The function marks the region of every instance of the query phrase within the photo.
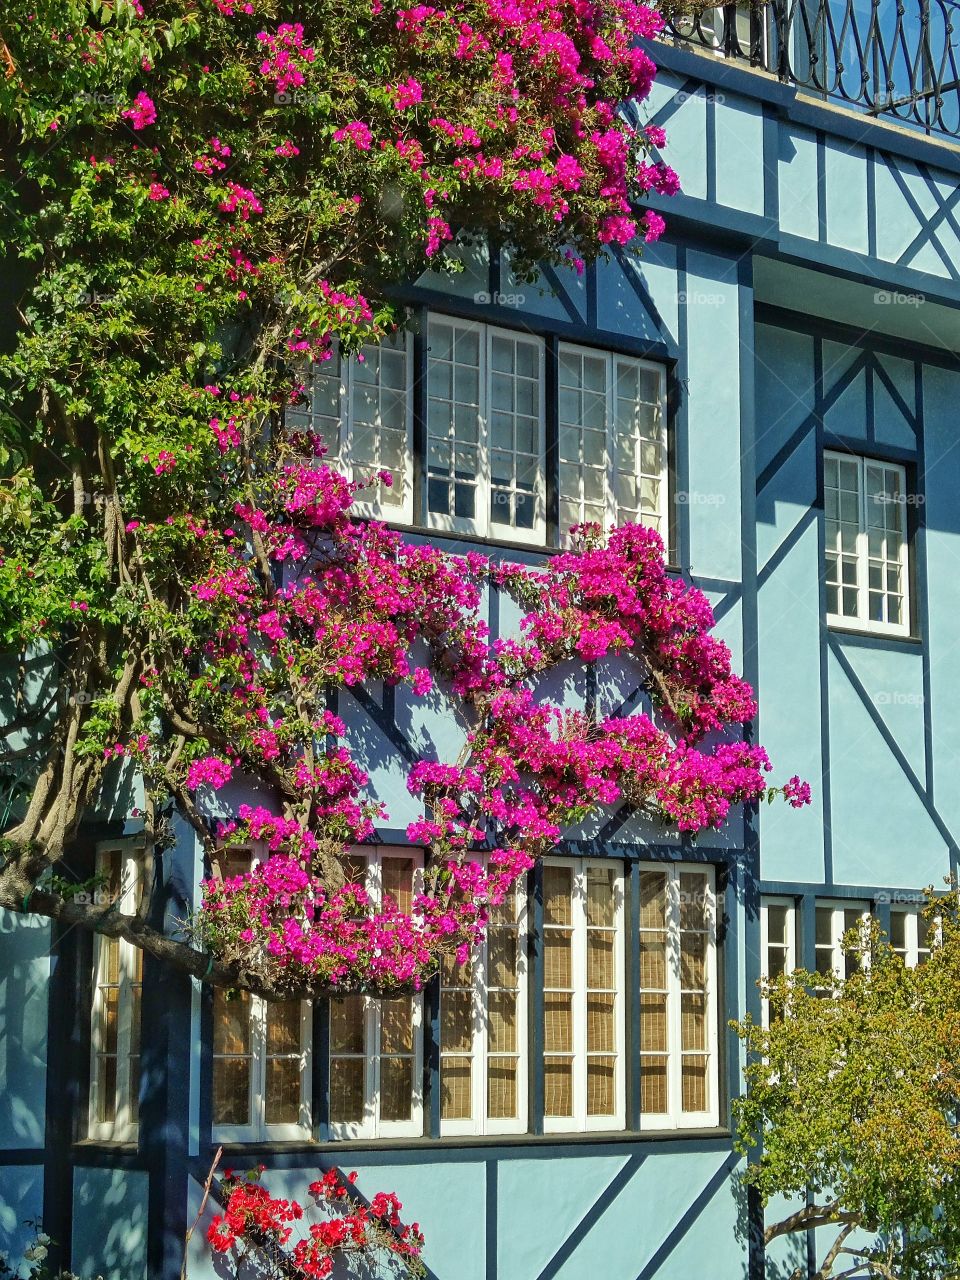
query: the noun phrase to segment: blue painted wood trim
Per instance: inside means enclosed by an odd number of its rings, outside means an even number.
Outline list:
[[[718,903],[722,912],[722,921],[718,931],[717,946],[719,987],[718,1012],[723,1011],[723,1026],[718,1029],[719,1060],[718,1065],[719,1106],[718,1113],[723,1124],[730,1126],[732,1100],[740,1093],[739,1038],[729,1023],[741,1017],[739,951],[742,889],[739,865],[734,863],[724,868],[718,878]]]
[[[190,976],[147,954],[143,958],[143,979],[141,1013],[141,1055],[140,1150],[148,1169],[147,1280],[166,1280],[179,1274],[187,1215],[190,1126],[190,1096],[192,1000]],[[148,918],[154,928],[172,935],[177,931],[176,921],[189,909],[190,886],[180,883],[177,867],[169,859],[154,858],[154,874]]]
[[[954,141],[913,131],[901,125],[879,120],[839,104],[826,104],[820,99],[751,69],[742,62],[718,58],[715,54],[656,42],[645,42],[645,46],[658,66],[688,80],[723,89],[769,105],[775,116],[867,147],[960,174],[960,149]]]
[[[800,881],[760,880],[760,895],[793,898],[798,901],[806,897],[823,901],[868,901],[878,903],[886,902],[906,906],[922,905],[925,899],[923,890],[889,886],[837,884],[827,887],[818,882]]]
[[[560,542],[559,509],[559,428],[558,383],[559,372],[558,341],[555,335],[549,335],[545,342],[545,467],[546,535],[548,543],[557,546]]]
[[[493,324],[541,337],[552,334],[571,341],[641,358],[669,363],[676,358],[675,347],[665,339],[655,340],[636,338],[615,330],[606,330],[578,321],[565,321],[554,317],[522,312],[517,309],[476,303],[472,300],[417,286],[397,291],[404,301],[455,317]]]
[[[819,338],[828,338],[846,346],[920,361],[955,371],[960,370],[960,354],[949,352],[909,340],[872,331],[865,333],[863,329],[799,311],[789,310],[758,300],[755,310],[757,322]]]
[[[690,504],[677,502],[677,494],[689,492],[689,427],[688,404],[689,378],[687,305],[685,300],[688,293],[687,262],[686,250],[683,246],[677,248],[677,291],[682,300],[678,302],[677,340],[680,352],[673,378],[670,383],[669,420],[673,425],[673,452],[676,482],[672,489],[671,556],[685,573],[690,569]]]
[[[812,972],[816,970],[816,898],[814,893],[805,890],[802,894],[800,902],[800,927],[798,933],[798,960],[800,967]],[[835,890],[832,896],[837,896]]]
[[[769,104],[764,104],[762,134],[764,177],[764,216],[771,224],[779,226],[780,219],[779,172],[780,132],[777,119]]]
[[[414,519],[417,524],[425,525],[427,520],[426,499],[426,444],[427,436],[426,413],[427,363],[428,334],[427,329],[427,312],[424,306],[416,310],[417,321],[414,333],[413,360],[414,364],[413,393],[413,445],[412,495]]]
[[[441,1002],[440,979],[438,974],[427,983],[424,995],[424,1049],[423,1070],[424,1116],[427,1137],[439,1138],[441,1131],[441,1078],[440,1074],[441,1022]]]
[[[311,1094],[312,1128],[315,1141],[322,1142],[330,1139],[329,1108],[329,1092],[330,1080],[329,1061],[330,1039],[330,1000],[323,999],[315,1002],[312,1007],[311,1032]]]
[[[84,1004],[80,976],[78,933],[51,923],[51,974],[47,987],[47,1044],[42,1215],[44,1230],[52,1238],[49,1260],[54,1269],[70,1266],[73,1223],[73,1168],[71,1158],[72,1145],[76,1137],[80,1106],[79,1076],[73,1068],[83,1056],[78,1013]]]
[[[816,494],[815,501],[817,530],[819,631],[820,749],[821,762],[820,785],[822,812],[823,858],[823,874],[825,883],[832,884],[833,874],[832,820],[830,788],[830,717],[828,651],[829,635],[826,620],[826,535],[824,518],[824,476],[823,471],[824,437],[824,372],[822,339],[817,338],[814,343],[814,373],[815,377],[814,414],[816,429]]]
[[[498,1182],[498,1163],[496,1158],[484,1161],[485,1187],[485,1280],[497,1280],[498,1272],[499,1187]]]

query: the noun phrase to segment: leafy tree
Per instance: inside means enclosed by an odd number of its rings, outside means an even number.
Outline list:
[[[119,935],[205,980],[278,996],[419,985],[447,952],[466,957],[488,909],[569,824],[622,801],[693,831],[723,823],[730,805],[762,798],[767,757],[739,733],[756,706],[716,638],[707,600],[666,575],[658,536],[639,528],[583,531],[580,548],[534,572],[412,544],[380,523],[356,519],[353,496],[366,485],[381,493],[389,473],[349,479],[326,463],[321,439],[285,428],[283,415],[336,344],[347,359],[406,321],[389,287],[430,265],[455,271],[454,230],[502,243],[521,273],[544,261],[579,269],[611,244],[658,236],[663,221],[639,207],[646,190],[673,191],[677,177],[650,154],[664,136],[617,113],[620,101],[646,97],[656,69],[636,39],[659,31],[661,17],[631,0],[471,0],[450,11],[383,0],[305,0],[291,22],[267,0],[11,0],[0,21],[6,70],[0,107],[10,140],[1,191],[3,249],[19,253],[29,277],[3,361],[0,641],[8,661],[11,715],[4,756],[12,793],[2,850],[0,905]],[[418,761],[409,778],[425,809],[408,834],[429,850],[427,884],[410,915],[350,882],[346,850],[371,836],[380,814],[335,708],[339,696],[405,680],[419,697],[444,697],[466,736],[458,761]],[[196,829],[211,864],[199,913],[178,938],[109,903],[88,902],[56,869],[100,788],[136,774],[145,782],[144,833],[154,855],[170,844],[173,808]],[[558,664],[632,651],[659,716],[570,714],[535,701],[535,679]],[[514,595],[526,615],[520,640],[490,646],[478,610],[487,585]],[[206,802],[235,775],[257,784],[264,801],[217,830]],[[218,870],[223,841],[262,840],[270,856],[250,874],[224,879]],[[784,792],[799,805],[806,789],[794,778]],[[485,844],[494,851],[485,869],[470,855]]]
[[[936,941],[926,962],[908,969],[875,923],[849,932],[843,945],[859,962],[849,978],[798,971],[764,985],[772,1015],[768,1028],[745,1019],[737,1028],[749,1054],[745,1096],[735,1103],[739,1150],[752,1156],[745,1175],[766,1204],[777,1195],[795,1199],[802,1207],[766,1228],[767,1243],[818,1228],[827,1241],[816,1277],[883,1277],[887,1280],[945,1280],[960,1275],[960,1146],[957,1129],[960,1092],[960,901],[956,891],[929,900],[924,912]],[[807,1276],[805,1263],[793,1276]]]

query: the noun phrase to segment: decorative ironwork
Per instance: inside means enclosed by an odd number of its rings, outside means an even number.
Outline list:
[[[766,3],[704,8],[670,22],[663,36],[713,52],[717,55],[742,60],[823,98],[933,134],[960,137],[960,5],[954,0],[770,0]]]

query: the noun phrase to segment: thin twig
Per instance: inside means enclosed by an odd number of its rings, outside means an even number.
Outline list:
[[[223,1147],[219,1146],[215,1154],[205,1182],[203,1194],[196,1218],[185,1234],[183,1260],[180,1276],[180,1280],[187,1280],[188,1252],[188,1246],[193,1234],[203,1215],[210,1193],[215,1171],[223,1153]]]

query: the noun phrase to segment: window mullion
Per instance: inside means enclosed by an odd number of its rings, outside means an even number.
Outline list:
[[[863,622],[869,622],[869,553],[866,508],[866,472],[865,459],[859,458],[857,462],[858,482],[858,515],[859,519],[858,548],[857,618]]]
[[[668,1108],[671,1127],[677,1127],[678,1119],[682,1113],[682,1030],[681,985],[679,973],[680,957],[680,888],[679,873],[675,867],[670,867],[667,882],[668,929],[667,942],[668,1036],[668,1075],[669,1079]]]
[[[611,352],[605,360],[607,436],[608,458],[606,506],[609,525],[613,526],[618,523],[617,492],[618,473],[617,462],[615,395],[616,359]]]
[[[490,326],[482,326],[483,340],[478,343],[479,376],[478,381],[479,393],[478,436],[479,482],[477,523],[480,536],[490,537],[491,528],[492,485],[489,431],[490,415],[489,408],[492,398],[490,382],[491,376],[491,364],[492,332]]]

